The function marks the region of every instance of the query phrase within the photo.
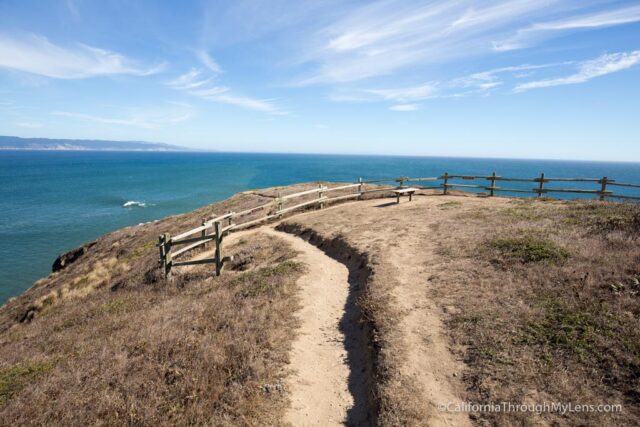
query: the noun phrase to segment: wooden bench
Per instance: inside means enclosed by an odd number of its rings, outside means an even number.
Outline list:
[[[409,198],[409,201],[412,201],[412,198],[413,194],[419,189],[409,187],[405,187],[403,188],[397,188],[393,190],[392,190],[395,194],[397,198],[397,203],[401,202],[400,201],[400,197],[403,195],[408,194]]]

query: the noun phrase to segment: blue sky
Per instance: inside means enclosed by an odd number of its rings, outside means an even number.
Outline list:
[[[419,1],[404,0],[372,1],[144,1],[78,0],[52,1],[0,0],[0,134],[60,138],[89,138],[154,141],[227,151],[304,152],[614,160],[640,161],[640,2],[551,0]]]

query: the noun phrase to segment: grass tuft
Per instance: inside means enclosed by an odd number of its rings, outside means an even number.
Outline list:
[[[528,236],[522,237],[493,239],[488,242],[489,247],[499,251],[504,257],[525,263],[546,262],[559,263],[567,259],[570,255],[567,250],[557,245],[551,240]]]
[[[10,399],[17,392],[28,385],[35,380],[52,369],[53,363],[46,361],[25,361],[9,367],[0,369],[0,404]]]
[[[566,202],[571,208],[565,219],[565,222],[572,225],[583,227],[587,227],[592,233],[604,235],[611,233],[618,232],[626,233],[633,238],[640,236],[640,206],[635,204],[621,203],[593,203],[587,204],[583,202]]]
[[[125,261],[134,261],[145,255],[155,248],[157,242],[154,240],[149,240],[137,247],[136,247],[130,252],[125,255],[124,258]]]
[[[251,297],[256,297],[262,295],[269,295],[274,294],[282,283],[281,278],[289,275],[293,273],[302,271],[303,267],[300,263],[289,260],[272,267],[266,267],[255,270],[242,273],[237,277],[230,281],[229,286],[234,287],[239,287],[241,295],[246,298]]]
[[[547,298],[541,303],[545,310],[542,310],[543,316],[542,320],[530,321],[527,330],[530,339],[524,340],[530,343],[536,343],[554,348],[567,350],[580,355],[586,351],[594,350],[593,345],[596,333],[603,333],[592,313],[577,307],[572,307],[557,298]]]

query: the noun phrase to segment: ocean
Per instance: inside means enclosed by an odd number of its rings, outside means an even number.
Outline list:
[[[599,178],[603,176],[623,182],[640,183],[640,163],[576,162],[564,161],[456,158],[278,154],[230,153],[11,151],[0,151],[0,255],[2,270],[0,274],[0,304],[27,289],[36,280],[49,274],[54,259],[62,253],[116,229],[188,211],[223,199],[243,190],[320,180],[333,181],[354,181],[361,177],[365,179],[389,178],[398,176],[427,177],[445,173],[487,175],[494,171],[503,176],[533,178],[544,172],[547,177],[572,177]],[[553,187],[595,188],[595,184],[585,185],[554,183]],[[534,183],[509,183],[510,187],[531,189]],[[616,192],[640,196],[640,191],[634,192],[630,189],[616,188]],[[561,194],[554,197],[577,197]]]

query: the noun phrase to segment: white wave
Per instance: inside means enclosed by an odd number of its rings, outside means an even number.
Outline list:
[[[129,207],[147,207],[147,205],[145,202],[137,201],[133,200],[135,201],[128,201],[121,206],[126,208]]]

